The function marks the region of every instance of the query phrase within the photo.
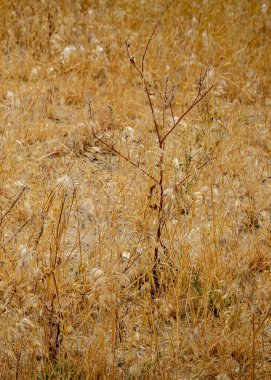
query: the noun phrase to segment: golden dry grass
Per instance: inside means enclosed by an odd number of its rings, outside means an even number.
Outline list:
[[[98,135],[135,161],[140,157],[141,167],[157,177],[159,152],[148,102],[139,77],[127,58],[125,40],[129,38],[132,53],[138,63],[151,32],[165,5],[165,1],[104,0],[66,1],[2,0],[0,4],[0,78],[0,345],[0,379],[217,379],[271,379],[271,276],[270,244],[271,230],[271,132],[270,119],[271,97],[271,22],[269,1],[217,0],[176,1],[167,12],[150,46],[146,60],[147,77],[152,86],[155,112],[161,123],[165,80],[175,84],[177,91],[174,101],[175,115],[180,116],[196,94],[196,83],[202,69],[209,65],[208,82],[216,87],[185,119],[168,138],[164,155],[165,195],[163,242],[165,247],[160,268],[161,291],[154,297],[151,291],[153,257],[156,244],[157,212],[155,204],[159,196],[155,191],[150,204],[149,193],[152,179],[100,143],[93,135],[93,126]]]

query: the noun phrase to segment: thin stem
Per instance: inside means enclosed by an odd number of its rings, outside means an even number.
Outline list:
[[[0,225],[1,225],[5,217],[11,212],[14,207],[18,202],[25,191],[26,189],[27,191],[27,186],[24,186],[19,192],[18,196],[15,199],[11,204],[9,208],[5,211],[1,217],[0,221]]]
[[[149,90],[147,86],[147,84],[144,79],[145,90],[148,99],[149,105],[150,106],[153,119],[154,127],[155,125],[155,131],[160,145],[161,139],[160,133],[159,131],[159,127],[156,118],[153,105],[151,98],[151,96]]]
[[[171,134],[181,121],[196,105],[203,100],[203,99],[211,90],[214,86],[213,84],[204,94],[199,97],[199,93],[196,98],[186,111],[180,116],[176,123],[174,123],[173,127],[169,130],[161,140],[162,143],[166,140],[169,135]]]
[[[109,144],[97,136],[93,128],[93,133],[94,137],[104,145],[108,147],[109,149],[117,154],[125,160],[135,167],[139,169],[146,175],[157,183],[159,183],[159,181],[154,177],[146,171],[140,167],[140,164],[138,163],[133,162],[129,157],[127,157],[124,155],[112,145]]]
[[[148,39],[148,41],[145,47],[145,49],[142,58],[141,65],[141,69],[142,75],[144,72],[144,64],[145,60],[149,47],[150,44],[155,34],[157,29],[161,22],[165,14],[170,7],[171,7],[175,0],[171,0],[164,9],[160,17],[155,25],[151,34]]]

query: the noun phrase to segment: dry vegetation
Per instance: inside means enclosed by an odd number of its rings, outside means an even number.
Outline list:
[[[212,91],[186,116],[169,136],[161,154],[146,91],[139,74],[129,60],[124,40],[129,40],[129,50],[138,65],[150,35],[166,4],[164,1],[101,0],[71,1],[1,0],[0,5],[0,78],[0,345],[0,379],[217,379],[271,379],[271,255],[271,131],[270,118],[271,22],[269,1],[215,0],[175,1],[165,14],[149,46],[145,61],[145,78],[159,128],[162,134],[167,133],[177,119],[189,106],[197,94],[199,75],[207,70],[203,90],[214,84]],[[154,185],[163,168],[163,188]],[[160,223],[161,237],[156,236]]]

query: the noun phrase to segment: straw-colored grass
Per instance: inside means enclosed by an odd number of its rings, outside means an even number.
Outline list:
[[[214,88],[182,121],[168,137],[163,155],[163,210],[159,217],[159,192],[155,187],[150,197],[154,177],[158,179],[160,156],[150,106],[139,75],[129,60],[125,44],[128,39],[136,64],[140,61],[150,35],[166,4],[165,1],[105,0],[71,1],[1,0],[0,5],[0,341],[0,379],[216,379],[271,379],[271,255],[271,130],[270,119],[271,97],[271,5],[269,1],[221,0],[175,1],[165,14],[150,44],[145,61],[146,80],[152,85],[151,96],[157,121],[162,124],[165,87],[175,85],[176,93],[172,101],[176,118],[183,113],[195,97],[200,73],[207,68],[206,88],[214,84]],[[156,247],[159,251],[159,291],[154,291],[153,265]],[[161,243],[156,239],[160,217],[163,224]],[[165,126],[169,131],[172,121],[167,108]],[[112,144],[127,160],[111,149]],[[140,162],[138,169],[128,161]]]

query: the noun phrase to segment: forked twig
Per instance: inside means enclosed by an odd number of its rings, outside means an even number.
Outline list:
[[[126,41],[126,46],[128,57],[130,61],[130,62],[135,68],[139,74],[143,81],[144,85],[144,90],[147,96],[148,102],[150,107],[154,125],[155,126],[155,130],[158,138],[159,144],[160,142],[160,135],[158,123],[156,117],[154,110],[154,106],[152,101],[151,98],[151,94],[149,89],[149,85],[146,80],[144,76],[144,61],[147,51],[146,48],[143,55],[142,60],[142,67],[143,69],[141,69],[137,66],[134,58],[130,53],[130,45],[128,41]],[[158,23],[155,25],[154,29],[156,30],[162,18],[160,18]],[[149,38],[148,43],[148,47],[149,45],[151,40],[154,34],[155,33],[152,33],[152,37]]]
[[[147,54],[152,40],[165,14],[172,5],[175,0],[170,0],[162,12],[151,33],[148,39],[139,64],[137,64],[135,59],[130,50],[130,44],[127,40],[125,43],[128,57],[131,64],[136,70],[142,81],[143,86],[148,102],[152,117],[154,129],[157,139],[159,148],[161,152],[157,165],[158,171],[158,178],[156,178],[140,167],[140,164],[132,161],[130,157],[123,154],[111,144],[96,135],[94,128],[92,128],[94,137],[113,152],[133,166],[139,169],[150,178],[155,181],[155,184],[150,186],[149,195],[149,206],[153,195],[154,188],[158,185],[158,198],[152,210],[157,210],[155,218],[157,222],[156,233],[155,237],[156,241],[152,266],[152,287],[151,293],[154,297],[159,290],[161,285],[160,271],[161,251],[167,254],[167,248],[163,240],[163,233],[165,226],[166,219],[165,212],[165,200],[164,198],[165,178],[164,157],[166,140],[169,136],[176,128],[184,117],[199,103],[206,97],[213,87],[213,85],[204,92],[204,83],[207,75],[208,69],[201,73],[198,83],[198,90],[196,96],[190,105],[176,121],[174,116],[173,101],[175,97],[175,89],[172,88],[172,93],[170,97],[168,94],[168,78],[166,82],[165,95],[163,110],[163,119],[161,127],[157,117],[150,84],[146,78],[145,73],[145,63]],[[165,120],[166,110],[169,110],[173,125],[168,132],[165,131],[163,136],[163,131],[165,127]],[[207,164],[208,158],[195,169],[199,170]],[[185,179],[186,180],[192,175],[187,175]]]
[[[203,93],[202,92],[207,74],[208,68],[200,76],[198,83],[198,91],[196,97],[182,115],[175,121],[173,106],[172,104],[175,94],[170,98],[168,96],[168,78],[166,82],[165,97],[163,109],[163,118],[162,127],[159,126],[155,111],[155,109],[149,84],[145,76],[144,69],[144,64],[150,44],[165,14],[175,0],[171,0],[164,9],[154,27],[146,44],[141,61],[141,66],[137,66],[135,59],[130,52],[130,43],[126,40],[126,47],[129,60],[134,67],[141,78],[144,86],[144,90],[147,97],[152,116],[154,128],[157,137],[158,143],[161,153],[158,164],[159,177],[157,184],[159,187],[159,199],[154,209],[158,209],[157,216],[156,245],[154,252],[154,258],[152,272],[154,286],[152,289],[152,297],[159,290],[160,286],[159,272],[160,268],[160,260],[159,247],[164,252],[166,252],[166,247],[162,240],[165,223],[164,196],[165,181],[164,164],[164,159],[165,143],[170,134],[174,131],[184,117],[199,103],[206,97],[213,87],[213,85]],[[170,114],[172,119],[173,125],[163,136],[162,132],[165,127],[165,113],[167,107],[170,111]],[[152,199],[153,189],[153,185],[150,189],[149,199]],[[204,167],[208,161],[207,159],[198,169]]]
[[[177,122],[174,122],[174,124],[172,128],[168,131],[162,139],[162,142],[164,142],[167,138],[174,130],[179,124],[184,117],[200,102],[204,99],[207,94],[211,91],[214,86],[213,84],[203,95],[197,96],[197,97],[183,114],[178,118]]]

